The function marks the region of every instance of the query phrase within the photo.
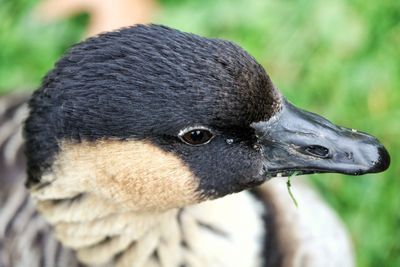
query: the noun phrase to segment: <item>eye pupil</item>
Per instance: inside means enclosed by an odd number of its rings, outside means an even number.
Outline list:
[[[203,141],[204,136],[203,132],[199,130],[195,130],[197,131],[192,131],[191,134],[191,139],[196,142],[201,142],[202,139]]]
[[[195,129],[190,131],[180,136],[181,140],[188,144],[193,145],[199,145],[208,143],[211,139],[212,139],[213,135],[209,130],[203,129]]]

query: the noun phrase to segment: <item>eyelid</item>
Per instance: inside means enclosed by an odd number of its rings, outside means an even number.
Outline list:
[[[181,137],[187,133],[194,130],[206,130],[210,132],[214,137],[215,135],[215,131],[207,127],[200,125],[194,125],[196,126],[192,126],[186,127],[184,128],[179,131],[178,136]]]
[[[199,146],[204,145],[210,143],[213,138],[214,140],[215,135],[213,130],[207,127],[199,125],[195,125],[197,126],[190,126],[183,129],[178,133],[178,138],[183,142],[188,145],[193,146]],[[189,141],[185,139],[185,135],[189,134],[194,131],[198,131],[197,130],[208,132],[208,135],[211,135],[211,137],[203,143],[200,143],[196,144]]]

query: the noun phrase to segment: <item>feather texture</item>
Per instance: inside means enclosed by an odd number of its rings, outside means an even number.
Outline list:
[[[27,104],[28,94],[12,94],[0,97],[0,198],[1,202],[0,217],[0,266],[3,267],[40,267],[44,266],[49,267],[70,267],[81,266],[76,259],[72,251],[63,247],[53,236],[51,233],[50,227],[38,213],[25,187],[26,174],[25,159],[23,152],[22,123],[26,117],[27,113]]]
[[[151,267],[196,266],[279,266],[286,267],[309,266],[353,266],[352,250],[346,231],[334,213],[319,197],[309,185],[295,181],[296,191],[300,205],[299,210],[295,208],[286,192],[285,183],[276,179],[260,187],[253,189],[251,194],[247,191],[220,199],[170,211],[166,219],[160,221],[144,236],[136,239],[128,236],[102,237],[95,242],[96,246],[88,246],[77,253],[79,257],[93,263],[100,262],[105,259],[110,259],[107,264],[92,266],[146,266]],[[68,267],[89,266],[78,262],[76,253],[56,241],[52,228],[39,214],[25,187],[26,171],[21,132],[22,124],[27,113],[26,102],[28,95],[19,95],[1,96],[0,101],[0,189],[1,208],[0,213],[0,267],[36,267]],[[85,207],[85,196],[70,199],[75,202],[74,207],[61,202],[51,208],[62,209],[69,206],[69,210],[82,208],[81,214],[90,212],[90,208]],[[132,218],[128,218],[125,223],[133,223]],[[62,220],[60,213],[54,220]],[[111,230],[116,224],[110,223]]]

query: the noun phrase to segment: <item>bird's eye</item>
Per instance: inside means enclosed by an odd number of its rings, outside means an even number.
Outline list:
[[[187,131],[180,134],[179,133],[179,138],[184,142],[187,144],[194,145],[199,145],[206,144],[211,141],[211,139],[215,136],[208,129],[204,129],[198,128],[200,129],[191,129]]]

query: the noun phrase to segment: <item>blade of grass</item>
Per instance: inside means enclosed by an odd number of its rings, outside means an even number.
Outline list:
[[[299,172],[295,172],[293,173],[289,176],[288,177],[287,184],[286,182],[287,186],[288,192],[293,202],[297,209],[298,207],[298,203],[291,190],[291,179],[292,177],[297,175],[298,173]]]

